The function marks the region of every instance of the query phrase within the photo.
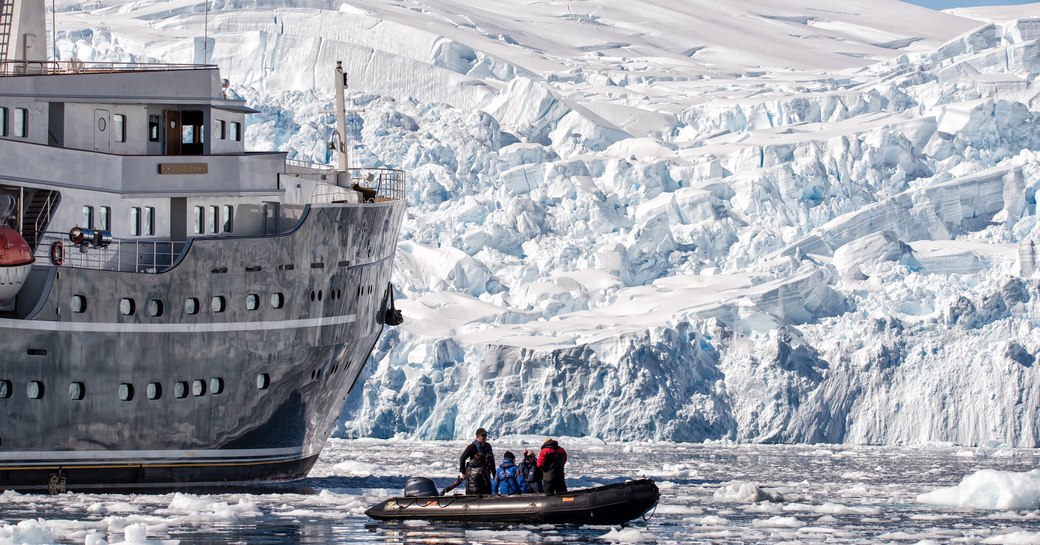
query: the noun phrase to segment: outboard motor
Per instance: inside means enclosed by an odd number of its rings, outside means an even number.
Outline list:
[[[439,496],[438,490],[433,480],[425,477],[410,477],[406,483],[404,490],[404,496],[409,497],[434,497]]]

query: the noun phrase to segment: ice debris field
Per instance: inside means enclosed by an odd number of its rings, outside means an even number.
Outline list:
[[[1040,543],[1040,478],[1036,471],[1040,456],[1036,449],[986,449],[932,445],[928,447],[824,447],[807,445],[704,444],[635,442],[619,443],[564,437],[560,441],[569,448],[568,481],[573,489],[640,477],[652,477],[661,488],[662,498],[647,522],[638,519],[626,527],[431,523],[412,521],[398,524],[372,521],[363,514],[366,508],[400,491],[409,475],[431,476],[442,487],[451,482],[462,442],[399,440],[331,440],[308,480],[267,490],[159,493],[146,495],[70,494],[51,496],[0,493],[0,544],[166,545],[204,543],[297,544],[434,543],[516,544],[525,543],[706,543],[991,544]],[[537,444],[538,436],[492,437],[498,451]]]
[[[336,433],[342,437],[464,438],[481,425],[500,433],[562,434],[606,439],[906,445],[948,442],[965,445],[1036,446],[1040,443],[1040,369],[1037,192],[1040,181],[1040,12],[1035,4],[938,12],[892,0],[808,0],[564,2],[409,0],[214,1],[196,1],[58,0],[57,45],[60,59],[212,62],[258,113],[250,120],[251,149],[283,148],[297,161],[330,162],[332,66],[341,59],[350,75],[352,160],[355,165],[401,167],[410,174],[410,209],[396,260],[395,283],[407,323],[383,334],[361,388],[350,398]]]

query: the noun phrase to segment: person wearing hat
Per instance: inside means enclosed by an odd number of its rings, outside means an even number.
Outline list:
[[[498,468],[492,489],[494,494],[499,495],[511,495],[524,493],[526,484],[524,477],[515,461],[515,456],[511,451],[506,451],[503,456],[503,462]]]
[[[567,460],[567,452],[560,446],[557,441],[551,438],[547,438],[543,444],[537,460],[537,467],[543,471],[543,482],[545,493],[549,495],[568,492],[565,481],[564,467]]]
[[[520,471],[524,478],[525,486],[524,493],[544,493],[542,472],[537,466],[537,455],[529,449],[525,449],[523,454],[524,458],[520,465]]]
[[[489,487],[492,481],[496,466],[492,446],[487,440],[487,431],[481,427],[476,430],[474,441],[466,447],[460,458],[459,475],[459,479],[467,479],[467,467],[476,454],[481,454],[483,458],[482,461],[483,472]]]

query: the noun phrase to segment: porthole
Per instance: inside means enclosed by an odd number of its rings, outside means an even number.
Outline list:
[[[224,382],[222,378],[212,378],[209,383],[209,387],[211,394],[216,395],[223,393],[224,387]]]
[[[30,381],[27,385],[26,392],[27,396],[31,399],[41,399],[44,395],[44,384],[40,381]]]
[[[133,299],[127,298],[120,299],[119,308],[120,313],[124,316],[133,316],[135,313],[135,303]]]
[[[284,295],[281,293],[273,293],[271,296],[271,304],[272,308],[277,309],[281,309],[284,305]]]
[[[259,306],[259,295],[255,294],[247,294],[245,300],[246,309],[249,311],[255,311]]]
[[[132,384],[126,383],[120,383],[118,390],[118,395],[120,400],[127,401],[131,401],[134,396],[134,390]]]
[[[225,311],[226,304],[224,296],[214,296],[211,301],[211,311],[214,313],[221,313]]]
[[[310,299],[313,303],[315,301],[316,297],[316,292],[312,290],[310,293]]]
[[[270,378],[269,374],[265,373],[261,373],[257,375],[256,382],[257,389],[262,390],[266,390],[270,385]]]
[[[196,315],[199,311],[199,300],[196,298],[186,298],[184,302],[184,310],[185,314],[192,315]]]
[[[158,299],[150,299],[148,305],[148,314],[152,317],[161,317],[164,312],[164,306],[162,301]]]
[[[71,382],[69,385],[69,398],[72,400],[83,400],[85,393],[85,389],[83,383],[77,382]]]
[[[71,301],[70,305],[72,312],[77,313],[81,313],[85,312],[87,306],[85,297],[82,295],[73,295]]]
[[[337,299],[342,299],[342,290],[340,289],[336,289],[337,297]]]
[[[148,399],[153,400],[160,399],[162,395],[162,388],[160,383],[152,382],[147,385],[146,390],[146,395]]]
[[[317,297],[318,301],[322,301],[323,295],[323,294],[322,290],[319,290],[318,293]]]
[[[174,385],[174,394],[175,398],[179,399],[183,399],[187,397],[188,385],[186,381],[177,381]]]
[[[197,397],[205,395],[206,391],[206,383],[202,380],[194,380],[192,384],[192,394]]]
[[[6,399],[11,397],[12,393],[12,383],[8,380],[0,380],[0,399]]]

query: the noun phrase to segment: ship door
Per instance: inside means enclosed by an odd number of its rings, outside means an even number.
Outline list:
[[[96,109],[95,112],[94,151],[107,153],[111,151],[111,136],[110,124],[111,120],[109,110]]]
[[[165,132],[166,150],[166,155],[181,155],[181,141],[182,137],[181,120],[181,116],[180,111],[172,110],[167,110],[165,113],[165,121],[166,128]]]

